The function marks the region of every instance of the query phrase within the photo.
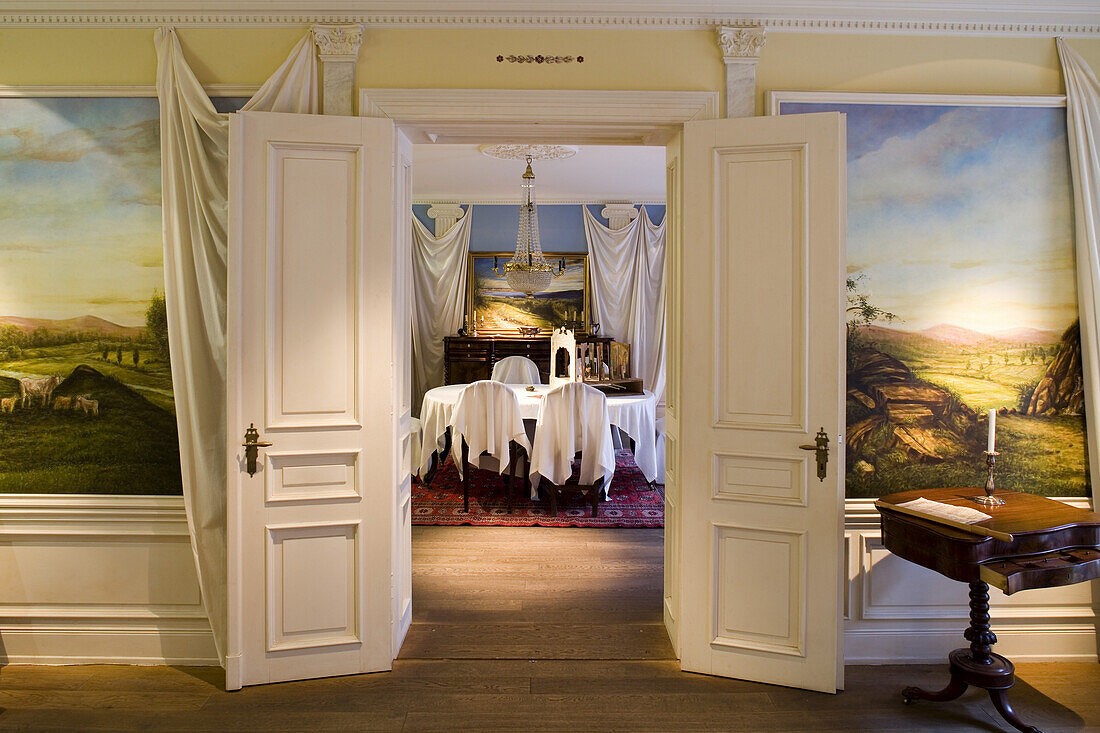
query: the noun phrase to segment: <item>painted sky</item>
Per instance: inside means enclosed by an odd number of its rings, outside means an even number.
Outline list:
[[[0,106],[0,315],[55,318],[95,315],[123,325],[143,325],[145,309],[154,290],[164,292],[157,101],[149,98],[48,98],[26,99],[2,98]]]
[[[848,271],[865,273],[865,288],[873,303],[903,318],[895,327],[914,331],[946,322],[987,333],[1020,327],[1062,331],[1077,317],[1074,260],[1072,190],[1069,170],[1064,108],[1047,108],[857,104],[782,103],[782,113],[837,111],[847,114],[848,146]]]

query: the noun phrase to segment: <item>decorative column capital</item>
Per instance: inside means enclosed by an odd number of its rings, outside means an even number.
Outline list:
[[[764,47],[766,40],[766,30],[760,26],[747,26],[737,27],[723,26],[718,29],[718,41],[725,63],[755,63],[758,59],[760,49]]]
[[[435,237],[440,237],[447,233],[465,213],[460,204],[432,204],[427,211],[427,216],[435,221]]]
[[[718,29],[718,41],[725,67],[726,87],[725,105],[727,118],[754,116],[755,110],[756,83],[755,75],[759,51],[765,45],[766,37],[764,28],[759,26],[747,26],[735,27],[723,26]]]
[[[638,211],[633,204],[627,203],[612,203],[607,205],[601,210],[600,215],[608,220],[608,227],[613,230],[622,229],[638,216]]]
[[[334,61],[348,61],[355,62],[358,58],[359,49],[362,42],[362,26],[357,24],[345,25],[327,25],[315,24],[313,27],[314,35],[320,58],[323,62]]]

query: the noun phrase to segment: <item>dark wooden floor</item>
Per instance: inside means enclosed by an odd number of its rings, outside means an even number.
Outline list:
[[[899,688],[910,683],[936,687],[946,679],[944,666],[848,667],[846,692],[827,695],[679,672],[660,620],[661,530],[414,527],[414,624],[393,672],[263,686],[225,694],[220,669],[104,666],[72,667],[5,667],[0,670],[0,730],[297,731],[699,731],[1007,731],[982,693],[972,691],[957,703],[901,705]],[[1100,731],[1100,664],[1021,664],[1013,701],[1025,719],[1047,731]]]

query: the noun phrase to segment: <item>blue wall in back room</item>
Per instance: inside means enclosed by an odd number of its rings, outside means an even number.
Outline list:
[[[474,252],[512,252],[515,248],[518,223],[518,205],[474,205],[470,249]],[[587,252],[583,226],[583,218],[580,206],[575,204],[547,204],[538,206],[540,240],[543,250],[549,252]],[[434,232],[434,221],[427,216],[428,204],[415,204],[412,213],[430,232]],[[652,222],[659,223],[664,219],[665,205],[647,205],[646,210]],[[604,204],[589,204],[589,209],[603,225],[607,223],[599,214]]]

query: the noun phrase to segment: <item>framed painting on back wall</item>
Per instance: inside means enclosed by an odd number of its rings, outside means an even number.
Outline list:
[[[548,333],[556,326],[569,322],[588,323],[588,271],[586,254],[544,253],[546,260],[557,269],[562,264],[563,271],[560,275],[553,277],[549,288],[545,291],[529,295],[511,290],[505,278],[494,271],[494,265],[503,272],[503,264],[512,258],[513,252],[477,252],[468,255],[467,298],[467,317],[477,320],[478,334],[518,335],[520,327],[538,327],[542,333]]]
[[[179,495],[182,489],[165,308],[158,101],[152,87],[4,88],[0,96],[0,277],[0,494],[106,494]],[[220,90],[215,105],[222,112],[239,108],[252,90]]]
[[[849,497],[870,497],[910,488],[983,485],[987,409],[997,409],[997,487],[1065,497],[1089,494],[1075,268],[1073,195],[1068,162],[1064,98],[770,91],[770,114],[842,112],[847,124],[847,489]]]

